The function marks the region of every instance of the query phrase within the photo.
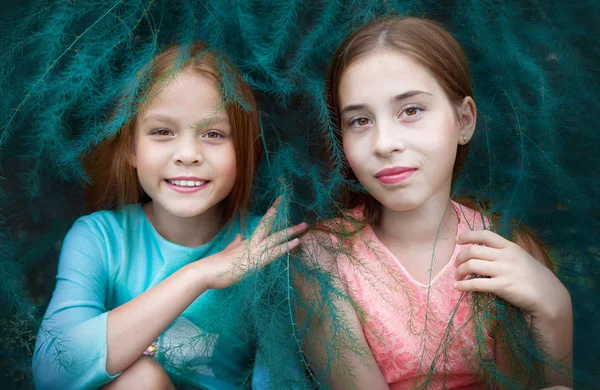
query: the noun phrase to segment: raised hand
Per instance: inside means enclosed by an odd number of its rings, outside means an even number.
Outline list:
[[[553,317],[563,310],[570,310],[570,297],[566,289],[552,271],[539,262],[522,248],[514,243],[489,230],[467,232],[460,235],[457,240],[457,244],[474,244],[460,252],[456,258],[456,288],[461,291],[473,291],[493,293],[510,303],[526,311],[533,316]],[[473,273],[487,278],[480,278],[464,279]]]
[[[275,259],[296,248],[299,244],[299,240],[295,236],[304,232],[308,226],[303,222],[294,226],[275,233],[271,233],[280,199],[278,198],[263,217],[251,237],[243,241],[239,233],[235,238],[223,251],[203,259],[198,262],[205,281],[208,288],[217,289],[225,288],[238,282],[245,273],[249,270],[263,267]]]

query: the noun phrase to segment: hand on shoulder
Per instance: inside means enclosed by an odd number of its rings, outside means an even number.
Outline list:
[[[286,229],[272,233],[272,229],[279,202],[279,198],[267,212],[260,221],[252,236],[244,241],[239,233],[230,244],[222,251],[194,263],[195,267],[203,274],[201,276],[209,289],[222,289],[237,283],[247,271],[264,267],[272,261],[284,255],[299,246],[299,240],[295,237],[305,231],[307,226],[304,222]]]
[[[534,317],[553,319],[572,314],[571,301],[568,291],[552,271],[548,268],[538,259],[516,244],[489,230],[465,232],[458,237],[457,244],[473,244],[460,252],[456,258],[456,288],[461,291],[473,291],[493,293],[510,303],[526,311]],[[474,274],[484,277],[467,278]]]

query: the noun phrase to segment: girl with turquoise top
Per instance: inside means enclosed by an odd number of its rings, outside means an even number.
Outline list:
[[[246,270],[262,266],[296,247],[299,241],[293,237],[306,229],[302,224],[271,234],[277,201],[262,219],[244,217],[249,201],[251,185],[261,150],[258,114],[252,93],[239,74],[225,59],[202,44],[196,44],[188,50],[175,45],[159,54],[148,67],[140,70],[140,78],[147,77],[149,81],[138,88],[136,96],[141,97],[136,113],[116,136],[106,140],[83,159],[93,182],[87,187],[87,201],[94,213],[78,218],[64,239],[58,267],[57,284],[40,329],[33,358],[35,388],[89,389],[102,387],[106,389],[169,389],[179,382],[210,389],[239,388],[251,368],[254,349],[249,337],[210,321],[210,311],[219,310],[219,291],[235,284]]]

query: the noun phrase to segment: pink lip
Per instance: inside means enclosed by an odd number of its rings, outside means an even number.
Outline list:
[[[404,167],[393,167],[384,169],[378,172],[375,176],[379,181],[385,184],[396,184],[401,182],[405,180],[411,176],[416,170],[416,168]]]

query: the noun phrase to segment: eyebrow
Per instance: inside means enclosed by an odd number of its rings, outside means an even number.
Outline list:
[[[395,96],[389,100],[393,101],[391,102],[396,102],[401,101],[419,94],[424,94],[432,96],[431,93],[419,90],[411,90]],[[358,110],[362,110],[366,108],[366,105],[362,104],[358,104],[354,105],[346,105],[340,112],[340,116],[347,112],[352,111]]]
[[[173,119],[171,117],[159,114],[153,114],[144,118],[143,123],[154,120],[155,121],[172,123],[173,121]]]
[[[218,123],[230,123],[229,119],[224,115],[219,115],[212,117],[206,118],[200,121],[195,124],[188,126],[194,128],[205,126],[212,125]],[[144,119],[143,123],[150,121],[155,121],[173,124],[177,122],[175,119],[169,116],[161,114],[153,114],[148,116]]]

